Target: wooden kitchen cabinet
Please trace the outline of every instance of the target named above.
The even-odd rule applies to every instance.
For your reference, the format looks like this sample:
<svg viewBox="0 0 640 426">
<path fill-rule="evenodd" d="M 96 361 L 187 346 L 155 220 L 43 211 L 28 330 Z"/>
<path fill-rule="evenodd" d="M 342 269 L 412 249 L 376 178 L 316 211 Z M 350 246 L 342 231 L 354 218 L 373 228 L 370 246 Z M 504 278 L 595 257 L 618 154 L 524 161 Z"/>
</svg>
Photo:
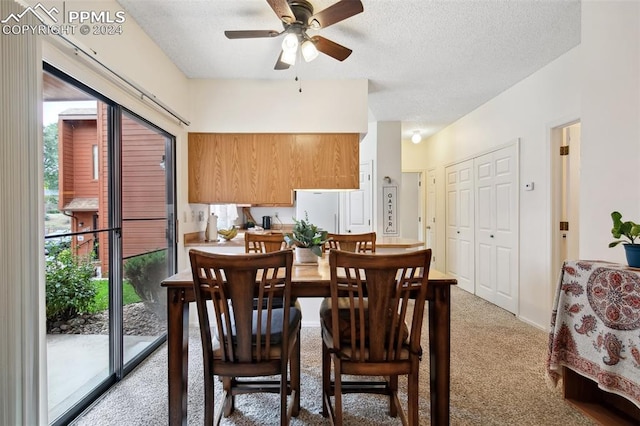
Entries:
<svg viewBox="0 0 640 426">
<path fill-rule="evenodd" d="M 359 159 L 359 138 L 357 134 L 243 134 L 189 133 L 188 151 L 189 203 L 231 203 L 261 205 L 293 205 L 293 189 L 358 189 Z"/>
<path fill-rule="evenodd" d="M 332 134 L 297 134 L 291 150 L 291 166 L 295 169 L 293 185 L 294 189 L 359 189 L 359 142 L 358 135 Z"/>
</svg>

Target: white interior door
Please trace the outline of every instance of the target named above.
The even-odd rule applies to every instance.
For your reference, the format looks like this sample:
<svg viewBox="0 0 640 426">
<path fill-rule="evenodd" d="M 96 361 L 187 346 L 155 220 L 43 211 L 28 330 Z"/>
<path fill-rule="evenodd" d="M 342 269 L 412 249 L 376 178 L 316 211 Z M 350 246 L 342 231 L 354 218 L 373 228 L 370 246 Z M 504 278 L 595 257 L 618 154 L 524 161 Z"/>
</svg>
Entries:
<svg viewBox="0 0 640 426">
<path fill-rule="evenodd" d="M 341 226 L 340 232 L 353 233 L 364 233 L 372 231 L 371 219 L 372 215 L 371 186 L 371 172 L 372 164 L 368 163 L 360 163 L 359 180 L 359 190 L 347 191 L 344 196 L 345 201 L 343 213 L 340 217 L 344 217 L 343 226 Z"/>
<path fill-rule="evenodd" d="M 579 199 L 580 177 L 580 156 L 581 122 L 572 122 L 551 129 L 550 172 L 552 205 L 551 206 L 551 266 L 549 280 L 553 283 L 548 294 L 548 304 L 550 310 L 556 297 L 557 278 L 564 261 L 568 259 L 579 259 Z"/>
<path fill-rule="evenodd" d="M 513 313 L 517 313 L 518 301 L 518 258 L 517 253 L 518 239 L 517 188 L 517 145 L 510 146 L 474 159 L 476 199 L 476 259 L 476 294 L 481 297 Z"/>
<path fill-rule="evenodd" d="M 579 168 L 580 162 L 580 149 L 581 127 L 581 123 L 577 123 L 570 126 L 563 128 L 563 146 L 567 146 L 566 154 L 562 156 L 562 182 L 561 186 L 562 190 L 562 216 L 561 221 L 568 223 L 568 229 L 561 231 L 560 247 L 561 253 L 561 262 L 568 259 L 579 259 L 579 198 L 580 176 Z"/>
<path fill-rule="evenodd" d="M 447 181 L 446 185 L 447 201 L 446 208 L 446 235 L 447 245 L 446 272 L 453 275 L 457 278 L 458 288 L 474 293 L 474 271 L 475 267 L 474 256 L 474 199 L 473 176 L 473 160 L 469 160 L 447 167 L 445 173 Z"/>
</svg>

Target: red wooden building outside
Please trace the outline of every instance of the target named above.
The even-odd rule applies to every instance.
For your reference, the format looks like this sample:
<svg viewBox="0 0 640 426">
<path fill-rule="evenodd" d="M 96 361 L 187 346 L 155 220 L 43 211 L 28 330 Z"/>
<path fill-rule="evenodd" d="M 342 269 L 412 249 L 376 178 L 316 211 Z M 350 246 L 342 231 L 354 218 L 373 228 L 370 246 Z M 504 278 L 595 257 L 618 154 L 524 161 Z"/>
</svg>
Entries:
<svg viewBox="0 0 640 426">
<path fill-rule="evenodd" d="M 93 254 L 100 267 L 103 277 L 108 273 L 108 232 L 90 232 L 101 229 L 109 229 L 108 216 L 109 191 L 107 115 L 107 106 L 98 101 L 97 108 L 69 109 L 59 114 L 58 127 L 59 161 L 59 195 L 58 206 L 60 211 L 71 217 L 71 232 L 89 232 L 85 234 L 73 236 L 71 245 L 76 255 L 83 256 Z M 167 138 L 138 121 L 123 114 L 122 121 L 122 218 L 123 258 L 127 258 L 167 247 L 166 234 L 167 221 L 166 180 L 163 163 Z"/>
</svg>

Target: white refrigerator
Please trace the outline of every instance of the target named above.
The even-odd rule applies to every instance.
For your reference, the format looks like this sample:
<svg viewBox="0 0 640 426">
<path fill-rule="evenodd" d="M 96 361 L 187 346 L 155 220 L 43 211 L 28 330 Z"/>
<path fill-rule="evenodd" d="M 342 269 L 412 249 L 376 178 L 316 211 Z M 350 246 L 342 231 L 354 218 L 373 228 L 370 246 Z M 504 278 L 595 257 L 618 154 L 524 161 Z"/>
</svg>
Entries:
<svg viewBox="0 0 640 426">
<path fill-rule="evenodd" d="M 295 206 L 296 212 L 296 219 L 300 220 L 305 218 L 305 212 L 307 212 L 309 220 L 311 223 L 328 232 L 335 233 L 339 232 L 339 191 L 312 191 L 306 190 L 304 191 L 296 191 L 296 202 Z"/>
<path fill-rule="evenodd" d="M 296 191 L 295 217 L 299 220 L 305 218 L 305 211 L 307 212 L 309 220 L 311 223 L 328 232 L 333 233 L 339 233 L 339 202 L 340 192 L 334 191 L 315 191 L 306 190 L 302 191 Z M 303 298 L 299 300 L 303 312 L 318 312 L 323 298 Z M 306 327 L 317 327 L 320 325 L 318 316 L 313 316 L 305 315 L 303 319 L 302 325 Z"/>
</svg>

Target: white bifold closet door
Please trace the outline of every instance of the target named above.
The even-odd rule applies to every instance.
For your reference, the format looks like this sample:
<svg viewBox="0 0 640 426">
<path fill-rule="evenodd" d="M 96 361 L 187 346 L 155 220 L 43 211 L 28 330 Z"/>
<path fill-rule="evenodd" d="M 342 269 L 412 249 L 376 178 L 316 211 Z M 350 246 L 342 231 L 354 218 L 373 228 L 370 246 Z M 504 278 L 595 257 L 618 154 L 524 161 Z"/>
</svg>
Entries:
<svg viewBox="0 0 640 426">
<path fill-rule="evenodd" d="M 474 159 L 476 214 L 475 247 L 476 277 L 475 294 L 513 313 L 517 313 L 518 303 L 518 237 L 517 184 L 518 180 L 517 153 L 516 144 Z"/>
<path fill-rule="evenodd" d="M 459 287 L 474 294 L 474 211 L 473 160 L 470 160 L 447 167 L 445 171 L 446 187 L 446 272 L 456 277 Z"/>
<path fill-rule="evenodd" d="M 514 143 L 499 150 L 446 167 L 446 272 L 456 277 L 460 288 L 475 294 L 513 313 L 518 313 L 518 149 L 518 145 Z"/>
</svg>

